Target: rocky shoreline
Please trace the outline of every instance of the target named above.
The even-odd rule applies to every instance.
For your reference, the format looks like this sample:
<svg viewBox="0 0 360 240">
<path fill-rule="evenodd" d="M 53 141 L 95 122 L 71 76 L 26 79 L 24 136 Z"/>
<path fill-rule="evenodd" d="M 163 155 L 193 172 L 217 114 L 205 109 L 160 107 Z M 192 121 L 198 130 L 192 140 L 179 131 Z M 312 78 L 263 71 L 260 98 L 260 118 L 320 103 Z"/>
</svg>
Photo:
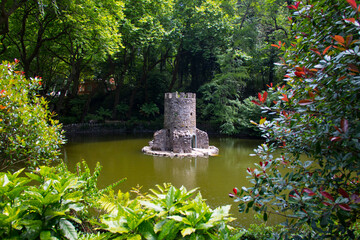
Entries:
<svg viewBox="0 0 360 240">
<path fill-rule="evenodd" d="M 172 157 L 180 157 L 178 158 L 187 157 L 203 157 L 214 156 L 218 155 L 219 151 L 219 149 L 213 146 L 209 146 L 209 148 L 205 149 L 197 148 L 193 148 L 191 152 L 189 153 L 175 153 L 171 151 L 158 151 L 152 150 L 150 146 L 146 146 L 142 148 L 142 152 L 148 155 L 158 156 L 174 158 Z"/>
</svg>

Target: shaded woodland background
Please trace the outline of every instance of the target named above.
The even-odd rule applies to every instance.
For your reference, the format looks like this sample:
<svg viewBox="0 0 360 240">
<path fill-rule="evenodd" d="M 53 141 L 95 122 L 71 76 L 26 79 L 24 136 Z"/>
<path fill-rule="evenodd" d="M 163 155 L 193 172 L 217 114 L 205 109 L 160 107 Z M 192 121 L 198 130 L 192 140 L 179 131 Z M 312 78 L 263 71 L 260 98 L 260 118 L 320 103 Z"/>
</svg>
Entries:
<svg viewBox="0 0 360 240">
<path fill-rule="evenodd" d="M 226 134 L 255 134 L 249 119 L 260 119 L 259 107 L 250 102 L 255 94 L 264 90 L 268 84 L 280 82 L 284 73 L 276 69 L 274 63 L 278 61 L 279 49 L 270 46 L 279 41 L 286 41 L 290 26 L 287 16 L 289 1 L 271 0 L 260 1 L 256 0 L 137 0 L 60 0 L 24 1 L 2 0 L 0 6 L 0 59 L 12 61 L 17 58 L 26 77 L 41 76 L 42 89 L 40 94 L 47 97 L 51 109 L 63 124 L 90 122 L 119 121 L 133 122 L 140 121 L 161 121 L 164 93 L 174 91 L 197 92 L 197 114 L 198 122 L 206 122 Z"/>
</svg>

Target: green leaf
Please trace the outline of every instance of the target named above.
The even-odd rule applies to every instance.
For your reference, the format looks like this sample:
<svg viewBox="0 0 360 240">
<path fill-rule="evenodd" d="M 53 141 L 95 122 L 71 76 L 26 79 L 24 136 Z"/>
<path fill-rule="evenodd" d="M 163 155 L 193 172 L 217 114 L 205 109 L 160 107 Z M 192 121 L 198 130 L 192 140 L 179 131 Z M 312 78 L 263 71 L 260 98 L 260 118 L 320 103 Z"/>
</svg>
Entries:
<svg viewBox="0 0 360 240">
<path fill-rule="evenodd" d="M 323 229 L 324 228 L 329 224 L 329 214 L 323 214 L 321 218 L 320 225 Z"/>
<path fill-rule="evenodd" d="M 162 226 L 163 227 L 165 223 L 167 223 L 168 220 L 166 219 L 164 220 L 163 220 L 155 224 L 154 228 L 154 232 L 157 233 L 162 230 Z"/>
<path fill-rule="evenodd" d="M 13 178 L 17 178 L 24 170 L 26 168 L 21 168 L 23 169 L 20 169 L 14 173 L 13 174 Z"/>
<path fill-rule="evenodd" d="M 158 212 L 162 212 L 165 210 L 160 206 L 158 205 L 148 201 L 139 201 L 141 205 L 142 205 L 150 209 L 152 209 Z"/>
<path fill-rule="evenodd" d="M 42 240 L 46 240 L 51 238 L 51 232 L 49 231 L 42 231 L 40 234 L 40 239 Z"/>
<path fill-rule="evenodd" d="M 31 179 L 36 181 L 41 182 L 41 177 L 37 174 L 26 172 L 25 174 Z"/>
<path fill-rule="evenodd" d="M 58 238 L 51 236 L 51 231 L 42 231 L 40 234 L 40 240 L 54 240 Z"/>
<path fill-rule="evenodd" d="M 77 240 L 78 238 L 78 236 L 77 232 L 75 228 L 70 221 L 67 220 L 63 218 L 61 220 L 60 218 L 59 225 L 60 231 L 62 232 L 65 237 L 71 240 Z"/>
<path fill-rule="evenodd" d="M 76 202 L 81 201 L 82 197 L 82 192 L 78 191 L 73 192 L 67 193 L 63 195 L 63 199 L 69 202 Z"/>
<path fill-rule="evenodd" d="M 172 186 L 171 186 L 167 194 L 166 195 L 165 202 L 168 209 L 170 209 L 174 202 L 175 198 L 175 188 Z"/>
<path fill-rule="evenodd" d="M 180 216 L 174 215 L 175 216 L 170 216 L 167 218 L 172 219 L 178 222 L 182 222 L 184 218 Z"/>
<path fill-rule="evenodd" d="M 6 174 L 4 174 L 1 179 L 1 182 L 0 182 L 2 185 L 2 187 L 5 187 L 9 182 L 10 184 L 10 182 Z"/>
<path fill-rule="evenodd" d="M 124 217 L 121 217 L 121 218 L 117 220 L 111 219 L 102 219 L 102 223 L 106 224 L 107 228 L 106 226 L 105 229 L 113 233 L 118 233 L 122 234 L 123 233 L 127 233 L 130 231 L 126 226 L 127 221 L 126 220 Z"/>
<path fill-rule="evenodd" d="M 163 224 L 158 238 L 159 240 L 166 239 L 174 239 L 178 230 L 177 227 L 178 225 L 176 224 L 177 222 L 173 220 L 168 220 L 164 225 Z"/>
<path fill-rule="evenodd" d="M 7 194 L 8 197 L 13 200 L 18 197 L 20 196 L 21 192 L 25 191 L 28 187 L 26 186 L 20 186 L 18 187 L 17 187 L 13 189 L 9 192 Z"/>
<path fill-rule="evenodd" d="M 182 236 L 184 237 L 193 233 L 196 231 L 196 228 L 189 227 L 184 229 L 181 231 Z"/>
<path fill-rule="evenodd" d="M 231 205 L 224 205 L 226 206 L 221 206 L 216 208 L 213 212 L 211 216 L 212 222 L 217 221 L 224 219 L 224 218 L 229 216 L 229 212 L 231 207 Z"/>
<path fill-rule="evenodd" d="M 48 205 L 50 204 L 59 202 L 61 198 L 61 195 L 59 194 L 54 194 L 50 192 L 45 196 L 44 200 L 43 198 L 43 203 L 44 205 Z"/>
<path fill-rule="evenodd" d="M 313 162 L 314 161 L 306 161 L 303 165 L 304 168 L 308 168 Z"/>
<path fill-rule="evenodd" d="M 137 235 L 129 237 L 129 238 L 126 239 L 130 240 L 141 240 L 141 238 L 142 240 L 141 235 L 137 234 Z"/>
<path fill-rule="evenodd" d="M 30 227 L 35 229 L 39 228 L 40 229 L 42 225 L 42 221 L 40 220 L 31 220 L 23 219 L 22 221 L 21 219 L 21 224 L 23 224 L 25 226 L 30 226 Z"/>
</svg>

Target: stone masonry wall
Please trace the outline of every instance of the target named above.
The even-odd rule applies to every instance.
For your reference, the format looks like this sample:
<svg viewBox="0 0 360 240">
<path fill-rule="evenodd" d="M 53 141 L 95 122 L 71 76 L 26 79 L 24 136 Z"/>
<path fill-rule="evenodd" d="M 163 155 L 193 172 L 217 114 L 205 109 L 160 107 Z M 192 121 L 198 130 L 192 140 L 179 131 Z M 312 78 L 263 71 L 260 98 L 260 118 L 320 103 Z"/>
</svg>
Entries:
<svg viewBox="0 0 360 240">
<path fill-rule="evenodd" d="M 190 131 L 191 134 L 195 134 L 196 128 L 196 94 L 192 93 L 166 93 L 164 101 L 164 129 L 170 129 L 171 133 L 175 129 L 180 130 L 184 130 Z"/>
<path fill-rule="evenodd" d="M 197 144 L 197 148 L 201 148 L 205 149 L 209 148 L 209 141 L 208 134 L 205 132 L 198 129 L 196 129 Z"/>
<path fill-rule="evenodd" d="M 191 144 L 191 138 L 192 138 L 189 132 L 189 131 L 174 130 L 173 133 L 173 139 L 172 137 L 173 145 L 173 152 L 176 153 L 191 153 L 192 149 Z"/>
<path fill-rule="evenodd" d="M 156 151 L 165 151 L 170 150 L 170 139 L 168 135 L 167 137 L 167 130 L 163 129 L 162 129 L 160 130 L 159 130 L 154 133 L 154 137 L 152 141 L 149 144 L 152 149 Z"/>
<path fill-rule="evenodd" d="M 191 153 L 194 148 L 209 149 L 209 141 L 207 133 L 196 128 L 196 93 L 166 93 L 164 101 L 164 129 L 155 132 L 153 140 L 149 144 L 152 150 L 157 151 L 172 151 L 175 153 Z"/>
</svg>

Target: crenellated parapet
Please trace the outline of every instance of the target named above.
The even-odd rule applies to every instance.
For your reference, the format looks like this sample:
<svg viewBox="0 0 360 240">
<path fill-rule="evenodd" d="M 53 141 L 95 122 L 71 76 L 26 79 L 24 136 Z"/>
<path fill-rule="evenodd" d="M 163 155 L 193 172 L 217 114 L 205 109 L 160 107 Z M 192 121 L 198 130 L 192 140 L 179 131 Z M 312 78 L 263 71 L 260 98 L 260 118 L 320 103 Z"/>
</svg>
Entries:
<svg viewBox="0 0 360 240">
<path fill-rule="evenodd" d="M 165 97 L 164 98 L 166 102 L 166 99 L 170 99 L 179 98 L 183 99 L 186 98 L 192 98 L 196 99 L 196 94 L 194 93 L 186 93 L 182 92 L 178 93 L 179 92 L 175 92 L 171 93 L 165 93 Z"/>
</svg>

